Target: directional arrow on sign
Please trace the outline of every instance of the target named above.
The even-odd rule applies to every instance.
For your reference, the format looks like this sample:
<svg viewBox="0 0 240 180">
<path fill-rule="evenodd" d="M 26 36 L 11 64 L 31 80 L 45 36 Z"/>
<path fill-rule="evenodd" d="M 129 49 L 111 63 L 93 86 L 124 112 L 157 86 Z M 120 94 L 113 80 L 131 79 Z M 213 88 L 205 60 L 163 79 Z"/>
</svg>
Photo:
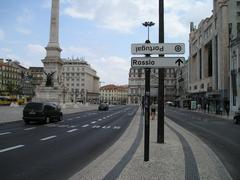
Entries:
<svg viewBox="0 0 240 180">
<path fill-rule="evenodd" d="M 179 66 L 184 63 L 183 62 L 180 58 L 175 62 L 175 64 L 179 64 L 177 65 Z"/>
<path fill-rule="evenodd" d="M 132 57 L 131 60 L 131 66 L 135 68 L 175 68 L 183 65 L 183 63 L 185 60 L 185 58 L 183 57 Z"/>
</svg>

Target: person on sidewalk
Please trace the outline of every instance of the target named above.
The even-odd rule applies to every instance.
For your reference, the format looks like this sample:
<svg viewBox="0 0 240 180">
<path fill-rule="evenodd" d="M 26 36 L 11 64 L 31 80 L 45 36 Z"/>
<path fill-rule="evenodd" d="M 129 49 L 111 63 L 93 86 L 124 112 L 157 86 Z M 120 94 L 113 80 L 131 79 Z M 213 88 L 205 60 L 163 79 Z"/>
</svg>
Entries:
<svg viewBox="0 0 240 180">
<path fill-rule="evenodd" d="M 227 112 L 227 117 L 229 117 L 229 113 L 230 107 L 229 109 L 229 104 L 226 104 L 225 108 L 226 114 Z"/>
<path fill-rule="evenodd" d="M 156 111 L 156 106 L 153 102 L 151 105 L 151 109 L 150 107 L 151 111 L 151 119 L 154 120 L 155 119 Z"/>
</svg>

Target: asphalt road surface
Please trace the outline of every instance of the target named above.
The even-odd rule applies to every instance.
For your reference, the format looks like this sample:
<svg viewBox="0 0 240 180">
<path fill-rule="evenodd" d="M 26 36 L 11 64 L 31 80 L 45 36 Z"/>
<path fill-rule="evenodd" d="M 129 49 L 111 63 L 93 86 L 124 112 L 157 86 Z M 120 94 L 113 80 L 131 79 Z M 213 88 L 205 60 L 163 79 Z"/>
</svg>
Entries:
<svg viewBox="0 0 240 180">
<path fill-rule="evenodd" d="M 167 107 L 165 113 L 166 116 L 175 122 L 196 135 L 204 141 L 217 155 L 223 163 L 227 169 L 234 180 L 240 180 L 240 125 L 233 124 L 233 120 L 227 120 L 215 117 L 202 113 L 190 111 L 182 109 Z"/>
<path fill-rule="evenodd" d="M 109 111 L 91 111 L 65 115 L 63 121 L 49 124 L 35 124 L 25 125 L 23 121 L 1 125 L 0 126 L 0 180 L 26 180 L 28 179 L 39 180 L 67 179 L 84 167 L 107 149 L 119 138 L 128 126 L 133 118 L 137 110 L 137 106 L 116 106 L 114 107 L 110 107 Z M 4 119 L 8 117 L 0 117 Z"/>
</svg>

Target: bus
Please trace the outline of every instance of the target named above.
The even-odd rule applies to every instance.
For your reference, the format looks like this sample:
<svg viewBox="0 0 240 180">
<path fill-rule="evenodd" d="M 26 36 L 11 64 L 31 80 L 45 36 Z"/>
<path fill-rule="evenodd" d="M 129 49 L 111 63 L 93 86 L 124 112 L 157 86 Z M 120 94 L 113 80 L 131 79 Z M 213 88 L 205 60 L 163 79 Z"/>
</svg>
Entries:
<svg viewBox="0 0 240 180">
<path fill-rule="evenodd" d="M 12 101 L 11 100 L 9 97 L 5 96 L 0 96 L 0 106 L 5 106 L 10 105 Z"/>
<path fill-rule="evenodd" d="M 12 96 L 8 97 L 10 96 L 0 96 L 0 106 L 4 106 L 11 105 L 11 103 L 16 103 L 14 104 L 22 105 L 26 103 L 27 102 L 27 98 L 23 97 L 25 98 L 19 98 Z"/>
</svg>

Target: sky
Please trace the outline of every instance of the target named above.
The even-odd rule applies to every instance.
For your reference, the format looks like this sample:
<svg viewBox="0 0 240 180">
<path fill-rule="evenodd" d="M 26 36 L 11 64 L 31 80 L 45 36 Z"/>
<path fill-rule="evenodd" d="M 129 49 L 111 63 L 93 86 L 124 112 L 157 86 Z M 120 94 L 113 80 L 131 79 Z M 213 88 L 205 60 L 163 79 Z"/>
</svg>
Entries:
<svg viewBox="0 0 240 180">
<path fill-rule="evenodd" d="M 147 38 L 147 28 L 141 24 L 146 21 L 152 21 L 156 24 L 150 28 L 150 41 L 153 43 L 158 43 L 158 0 L 60 0 L 60 10 L 59 39 L 62 50 L 61 57 L 64 58 L 84 58 L 97 73 L 100 78 L 101 85 L 114 84 L 119 85 L 128 84 L 128 75 L 130 67 L 131 51 L 131 43 L 144 43 Z M 45 48 L 49 40 L 51 4 L 51 0 L 0 0 L 0 58 L 8 58 L 19 61 L 24 67 L 37 66 L 43 66 L 41 60 L 45 58 L 46 54 Z M 190 22 L 193 22 L 197 26 L 201 20 L 211 16 L 212 12 L 212 0 L 165 0 L 164 3 L 164 37 L 166 43 L 185 43 L 186 52 L 183 56 L 188 57 L 188 42 Z"/>
</svg>

